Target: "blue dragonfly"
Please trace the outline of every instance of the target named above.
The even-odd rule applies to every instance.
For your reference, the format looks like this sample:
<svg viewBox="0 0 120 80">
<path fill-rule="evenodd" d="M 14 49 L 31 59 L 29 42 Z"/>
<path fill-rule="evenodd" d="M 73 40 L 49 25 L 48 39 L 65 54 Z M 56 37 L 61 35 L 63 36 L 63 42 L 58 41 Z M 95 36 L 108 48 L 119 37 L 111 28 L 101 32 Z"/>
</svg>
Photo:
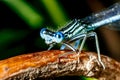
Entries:
<svg viewBox="0 0 120 80">
<path fill-rule="evenodd" d="M 50 50 L 55 44 L 59 43 L 62 44 L 61 48 L 60 48 L 61 50 L 65 49 L 66 46 L 70 48 L 71 50 L 75 51 L 78 55 L 80 55 L 80 53 L 84 46 L 85 42 L 88 37 L 93 37 L 95 38 L 96 48 L 98 56 L 98 60 L 99 62 L 103 67 L 105 70 L 105 67 L 101 59 L 100 54 L 100 50 L 98 40 L 97 34 L 94 30 L 105 25 L 117 22 L 119 22 L 120 18 L 120 2 L 116 3 L 106 9 L 101 11 L 97 13 L 91 14 L 91 15 L 81 19 L 75 19 L 71 21 L 64 27 L 55 32 L 52 31 L 47 29 L 48 28 L 42 28 L 40 32 L 40 34 L 41 38 L 45 40 L 45 43 L 49 45 L 50 47 L 47 49 Z M 76 43 L 73 46 L 69 43 L 74 42 Z M 115 27 L 115 29 L 120 29 L 120 27 Z M 77 53 L 77 49 L 79 52 Z M 81 40 L 81 45 L 80 43 Z M 79 46 L 80 44 L 80 48 Z"/>
</svg>

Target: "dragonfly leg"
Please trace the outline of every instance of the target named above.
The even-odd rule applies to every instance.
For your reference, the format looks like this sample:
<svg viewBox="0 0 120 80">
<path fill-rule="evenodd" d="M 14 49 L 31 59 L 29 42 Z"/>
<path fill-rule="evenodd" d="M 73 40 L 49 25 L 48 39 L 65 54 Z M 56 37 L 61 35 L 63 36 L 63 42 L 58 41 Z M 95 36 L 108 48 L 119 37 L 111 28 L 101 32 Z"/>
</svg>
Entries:
<svg viewBox="0 0 120 80">
<path fill-rule="evenodd" d="M 60 49 L 62 50 L 65 49 L 66 46 L 72 50 L 72 51 L 69 51 L 64 54 L 60 55 L 59 54 L 59 59 L 58 60 L 63 57 L 65 58 L 66 57 L 67 59 L 67 55 L 72 54 L 73 54 L 73 50 L 75 52 L 77 53 L 76 49 L 73 48 L 70 44 L 66 43 L 62 43 L 62 45 Z"/>
<path fill-rule="evenodd" d="M 67 46 L 74 51 L 75 50 L 77 50 L 79 46 L 80 42 L 80 40 L 76 40 L 78 41 L 75 41 L 75 43 L 73 47 L 69 45 L 69 47 L 67 43 L 67 45 L 65 45 L 66 43 L 61 46 L 60 49 L 60 50 L 64 50 L 66 46 Z"/>
<path fill-rule="evenodd" d="M 50 44 L 49 48 L 46 50 L 51 50 L 52 49 L 54 45 L 52 44 Z"/>
<path fill-rule="evenodd" d="M 76 49 L 73 48 L 70 44 L 66 43 L 61 43 L 64 45 L 61 46 L 62 50 L 67 46 L 69 48 L 73 51 L 77 53 Z M 64 56 L 65 58 L 65 54 L 66 55 L 69 53 L 70 54 L 72 52 L 66 52 L 68 53 L 61 55 L 60 56 L 60 57 Z"/>
<path fill-rule="evenodd" d="M 78 51 L 78 56 L 79 56 L 82 50 L 84 46 L 85 42 L 87 38 L 87 34 L 84 34 L 84 38 L 83 38 L 82 42 Z M 79 57 L 78 58 L 78 64 L 80 60 L 79 61 Z"/>
<path fill-rule="evenodd" d="M 98 39 L 96 32 L 92 32 L 91 31 L 90 36 L 94 36 L 95 38 L 96 47 L 98 55 L 98 60 L 103 67 L 103 69 L 105 69 L 105 65 L 103 63 L 101 59 L 100 52 L 99 44 Z"/>
<path fill-rule="evenodd" d="M 62 46 L 64 47 L 65 45 L 66 46 L 72 50 L 76 52 L 76 48 L 75 50 L 70 44 L 65 43 L 64 42 Z M 64 45 L 64 46 L 63 46 L 63 45 Z"/>
<path fill-rule="evenodd" d="M 79 46 L 80 42 L 80 40 L 76 40 L 74 45 L 73 48 L 77 50 Z"/>
</svg>

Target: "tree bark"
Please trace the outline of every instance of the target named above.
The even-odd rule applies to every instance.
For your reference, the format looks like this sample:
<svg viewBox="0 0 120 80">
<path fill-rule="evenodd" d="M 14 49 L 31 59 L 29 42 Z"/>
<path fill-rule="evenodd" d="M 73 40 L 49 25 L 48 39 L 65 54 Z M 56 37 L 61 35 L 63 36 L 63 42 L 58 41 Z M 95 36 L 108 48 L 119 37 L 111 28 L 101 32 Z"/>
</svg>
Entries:
<svg viewBox="0 0 120 80">
<path fill-rule="evenodd" d="M 87 77 L 92 77 L 97 78 L 100 80 L 120 80 L 120 63 L 116 61 L 115 60 L 103 55 L 101 55 L 102 60 L 103 64 L 104 62 L 105 68 L 104 70 L 102 66 L 101 66 L 97 58 L 97 54 L 93 52 L 86 52 L 82 51 L 79 57 L 75 52 L 71 51 L 49 50 L 51 51 L 34 52 L 36 53 L 34 53 L 21 55 L 10 58 L 3 60 L 0 61 L 0 80 L 33 80 L 37 78 L 44 80 L 49 79 L 54 77 L 65 76 L 78 76 L 83 75 Z"/>
</svg>

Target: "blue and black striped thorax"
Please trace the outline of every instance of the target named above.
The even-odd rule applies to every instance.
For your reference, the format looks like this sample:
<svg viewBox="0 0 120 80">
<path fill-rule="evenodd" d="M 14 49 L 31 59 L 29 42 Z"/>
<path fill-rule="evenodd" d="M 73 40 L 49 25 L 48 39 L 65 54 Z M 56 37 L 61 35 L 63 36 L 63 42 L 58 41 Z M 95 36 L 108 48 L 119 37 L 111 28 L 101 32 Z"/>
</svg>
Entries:
<svg viewBox="0 0 120 80">
<path fill-rule="evenodd" d="M 78 19 L 75 19 L 70 22 L 70 23 L 60 30 L 58 31 L 63 32 L 61 33 L 65 35 L 64 36 L 65 40 L 67 40 L 74 36 L 79 34 L 83 34 L 88 32 L 92 30 L 93 29 L 89 29 L 88 26 L 90 26 L 89 23 L 86 22 L 82 20 Z"/>
</svg>

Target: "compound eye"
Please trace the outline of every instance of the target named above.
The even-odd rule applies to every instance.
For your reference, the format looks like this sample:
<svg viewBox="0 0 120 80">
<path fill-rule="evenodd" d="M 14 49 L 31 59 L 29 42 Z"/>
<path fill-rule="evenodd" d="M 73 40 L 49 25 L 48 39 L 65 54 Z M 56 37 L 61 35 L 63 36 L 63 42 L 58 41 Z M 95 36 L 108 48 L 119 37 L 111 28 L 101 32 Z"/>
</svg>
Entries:
<svg viewBox="0 0 120 80">
<path fill-rule="evenodd" d="M 55 41 L 56 43 L 60 43 L 63 39 L 64 37 L 63 33 L 59 32 L 56 32 L 55 35 Z"/>
<path fill-rule="evenodd" d="M 42 37 L 44 39 L 45 38 L 45 34 L 47 30 L 46 28 L 42 28 L 40 32 L 41 39 Z"/>
</svg>

